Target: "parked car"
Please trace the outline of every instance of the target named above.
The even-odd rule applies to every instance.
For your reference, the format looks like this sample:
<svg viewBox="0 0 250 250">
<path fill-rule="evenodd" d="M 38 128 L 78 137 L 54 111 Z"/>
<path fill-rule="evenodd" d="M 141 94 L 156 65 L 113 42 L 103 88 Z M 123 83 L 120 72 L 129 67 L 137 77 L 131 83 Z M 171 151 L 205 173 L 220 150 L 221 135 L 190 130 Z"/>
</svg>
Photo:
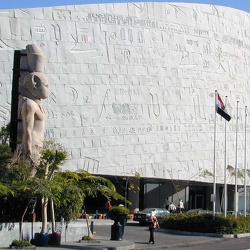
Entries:
<svg viewBox="0 0 250 250">
<path fill-rule="evenodd" d="M 205 213 L 209 213 L 209 210 L 207 210 L 200 208 L 196 208 L 198 209 L 191 209 L 186 212 L 189 213 L 195 213 L 200 214 Z"/>
<path fill-rule="evenodd" d="M 170 213 L 167 209 L 163 208 L 145 208 L 145 209 L 137 213 L 134 213 L 134 217 L 133 219 L 134 221 L 138 221 L 141 225 L 146 224 L 148 221 L 150 216 L 156 216 L 158 220 L 160 220 L 162 216 L 169 215 L 170 215 Z"/>
<path fill-rule="evenodd" d="M 237 211 L 237 215 L 239 215 L 244 216 L 244 212 L 242 211 Z M 234 215 L 235 215 L 235 211 L 227 211 L 227 214 Z M 248 212 L 246 215 L 248 216 Z"/>
</svg>

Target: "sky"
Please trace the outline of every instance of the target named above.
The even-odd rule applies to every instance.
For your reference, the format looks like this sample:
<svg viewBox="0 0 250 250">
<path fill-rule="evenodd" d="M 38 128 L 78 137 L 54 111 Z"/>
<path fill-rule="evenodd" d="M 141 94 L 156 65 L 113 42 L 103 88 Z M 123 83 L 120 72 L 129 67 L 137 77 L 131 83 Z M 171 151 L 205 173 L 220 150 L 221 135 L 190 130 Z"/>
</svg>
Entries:
<svg viewBox="0 0 250 250">
<path fill-rule="evenodd" d="M 26 8 L 44 7 L 51 6 L 75 5 L 84 4 L 110 3 L 135 2 L 176 2 L 191 3 L 208 4 L 225 6 L 233 8 L 242 10 L 250 13 L 250 0 L 194 0 L 190 0 L 168 1 L 164 1 L 160 0 L 156 1 L 151 0 L 147 1 L 139 0 L 131 0 L 133 1 L 127 0 L 20 0 L 10 0 L 4 1 L 6 0 L 1 0 L 0 3 L 0 11 L 5 9 Z"/>
</svg>

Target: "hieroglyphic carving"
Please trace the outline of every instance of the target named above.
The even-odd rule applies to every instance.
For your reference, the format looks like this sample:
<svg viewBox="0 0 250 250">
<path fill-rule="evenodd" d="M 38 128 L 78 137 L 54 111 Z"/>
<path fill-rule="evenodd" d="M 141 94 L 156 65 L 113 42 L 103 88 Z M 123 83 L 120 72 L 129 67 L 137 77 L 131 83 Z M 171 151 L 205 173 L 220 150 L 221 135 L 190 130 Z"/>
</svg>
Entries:
<svg viewBox="0 0 250 250">
<path fill-rule="evenodd" d="M 68 20 L 68 21 L 72 20 L 72 11 L 68 10 L 53 10 L 53 19 L 56 20 Z"/>
<path fill-rule="evenodd" d="M 78 90 L 77 92 L 76 88 L 70 87 L 70 89 L 72 93 L 72 102 L 75 103 L 78 99 Z"/>
<path fill-rule="evenodd" d="M 159 116 L 161 111 L 160 107 L 161 107 L 159 100 L 158 94 L 154 94 L 154 96 L 151 92 L 150 95 L 152 104 L 150 105 L 149 106 L 148 110 L 149 114 L 149 118 L 151 117 L 151 113 L 156 117 L 158 117 Z"/>
<path fill-rule="evenodd" d="M 35 26 L 35 30 L 36 34 L 38 34 L 42 36 L 44 36 L 45 35 L 47 31 L 46 32 L 46 27 L 41 25 L 37 26 L 39 25 Z"/>
<path fill-rule="evenodd" d="M 95 159 L 90 158 L 85 156 L 84 159 L 83 169 L 91 173 L 95 173 L 98 172 L 99 168 L 99 161 Z"/>
<path fill-rule="evenodd" d="M 10 114 L 9 108 L 8 110 L 6 107 L 0 106 L 0 120 L 6 121 Z"/>
<path fill-rule="evenodd" d="M 0 39 L 0 50 L 13 50 L 15 49 L 6 44 Z"/>
<path fill-rule="evenodd" d="M 105 104 L 108 99 L 108 93 L 112 90 L 108 89 L 107 89 L 105 94 L 103 100 L 100 113 L 96 121 L 97 123 L 99 121 L 105 109 Z"/>
<path fill-rule="evenodd" d="M 59 24 L 53 25 L 55 24 L 51 24 L 53 28 L 53 32 L 51 32 L 51 38 L 53 42 L 53 40 L 57 41 L 61 41 L 61 28 Z"/>
<path fill-rule="evenodd" d="M 54 103 L 55 105 L 57 97 L 56 96 L 52 91 L 49 95 L 49 99 L 48 97 L 49 101 L 49 103 Z"/>
</svg>

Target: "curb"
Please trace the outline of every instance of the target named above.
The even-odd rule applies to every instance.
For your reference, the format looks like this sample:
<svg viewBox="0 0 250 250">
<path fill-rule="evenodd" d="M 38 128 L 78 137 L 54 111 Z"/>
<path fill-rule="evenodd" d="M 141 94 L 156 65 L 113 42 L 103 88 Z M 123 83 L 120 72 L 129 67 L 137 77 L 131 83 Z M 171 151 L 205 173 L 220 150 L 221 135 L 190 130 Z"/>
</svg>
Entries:
<svg viewBox="0 0 250 250">
<path fill-rule="evenodd" d="M 180 235 L 195 236 L 205 236 L 219 238 L 239 238 L 250 237 L 250 233 L 234 234 L 224 234 L 206 233 L 195 232 L 185 231 L 174 230 L 166 229 L 160 229 L 167 233 L 172 234 Z"/>
</svg>

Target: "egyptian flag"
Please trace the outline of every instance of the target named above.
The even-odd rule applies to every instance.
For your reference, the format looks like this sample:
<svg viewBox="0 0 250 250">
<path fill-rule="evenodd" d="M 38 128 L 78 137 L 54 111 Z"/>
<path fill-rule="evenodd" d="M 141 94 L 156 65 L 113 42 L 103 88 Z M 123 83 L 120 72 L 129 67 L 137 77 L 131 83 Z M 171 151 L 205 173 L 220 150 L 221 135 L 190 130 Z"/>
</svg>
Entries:
<svg viewBox="0 0 250 250">
<path fill-rule="evenodd" d="M 232 120 L 231 119 L 231 117 L 227 112 L 225 106 L 219 94 L 217 94 L 216 107 L 216 112 L 220 115 L 225 119 L 228 121 Z"/>
</svg>

